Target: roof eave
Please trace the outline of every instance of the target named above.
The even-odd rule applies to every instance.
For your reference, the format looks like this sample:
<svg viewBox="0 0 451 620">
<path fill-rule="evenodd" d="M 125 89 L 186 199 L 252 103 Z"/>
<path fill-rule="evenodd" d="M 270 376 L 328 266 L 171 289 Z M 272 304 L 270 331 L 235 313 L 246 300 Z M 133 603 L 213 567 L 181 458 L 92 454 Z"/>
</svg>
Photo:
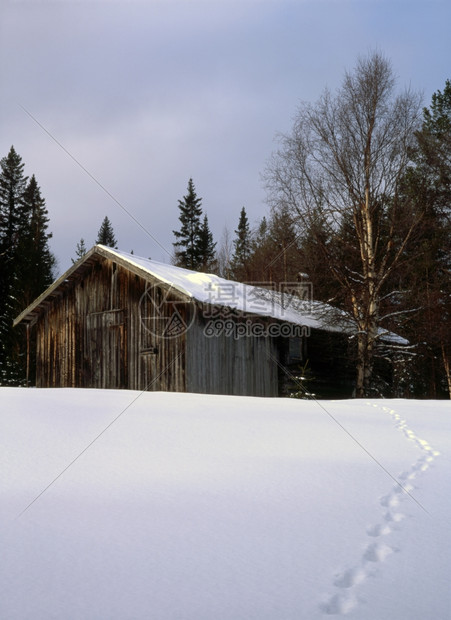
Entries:
<svg viewBox="0 0 451 620">
<path fill-rule="evenodd" d="M 14 319 L 13 324 L 14 327 L 23 322 L 33 325 L 36 322 L 44 304 L 48 303 L 59 294 L 59 290 L 66 282 L 71 280 L 75 274 L 83 270 L 83 266 L 91 264 L 93 256 L 101 256 L 113 261 L 126 269 L 132 273 L 146 280 L 158 279 L 140 266 L 125 259 L 105 246 L 99 245 L 95 245 L 82 257 L 78 260 L 20 314 Z M 173 288 L 180 295 L 188 301 L 191 301 L 184 291 L 179 290 L 175 287 L 162 281 L 161 283 L 162 288 Z"/>
<path fill-rule="evenodd" d="M 13 326 L 17 325 L 23 321 L 32 324 L 37 320 L 37 313 L 33 312 L 67 280 L 76 272 L 78 271 L 80 267 L 96 253 L 98 246 L 93 246 L 86 254 L 77 261 L 65 272 L 56 280 L 36 299 L 20 314 L 14 319 Z"/>
</svg>

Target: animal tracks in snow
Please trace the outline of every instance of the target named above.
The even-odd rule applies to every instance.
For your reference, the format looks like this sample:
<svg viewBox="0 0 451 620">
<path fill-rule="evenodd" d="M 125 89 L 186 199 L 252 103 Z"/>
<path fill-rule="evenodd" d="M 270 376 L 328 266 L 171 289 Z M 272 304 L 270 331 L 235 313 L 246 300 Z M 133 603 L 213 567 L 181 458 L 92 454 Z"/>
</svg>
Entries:
<svg viewBox="0 0 451 620">
<path fill-rule="evenodd" d="M 368 562 L 374 562 L 372 563 L 380 562 L 384 561 L 395 549 L 383 543 L 371 543 L 366 549 L 363 555 L 363 559 Z"/>
<path fill-rule="evenodd" d="M 358 604 L 358 599 L 355 592 L 356 587 L 370 577 L 375 574 L 375 568 L 377 564 L 385 561 L 388 556 L 397 551 L 394 547 L 388 545 L 383 542 L 374 542 L 367 545 L 357 566 L 348 569 L 342 573 L 337 575 L 334 581 L 334 585 L 339 589 L 329 600 L 321 605 L 320 608 L 325 614 L 332 615 L 345 615 L 354 609 Z M 376 534 L 375 526 L 373 533 L 368 535 L 375 537 L 383 535 L 382 533 Z M 392 529 L 388 528 L 385 533 L 390 533 Z M 385 526 L 381 526 L 383 530 Z"/>
<path fill-rule="evenodd" d="M 335 579 L 334 584 L 341 588 L 349 588 L 356 585 L 360 583 L 366 579 L 366 574 L 362 567 L 356 567 L 346 571 Z"/>
<path fill-rule="evenodd" d="M 349 568 L 336 575 L 333 584 L 337 589 L 330 598 L 320 605 L 320 610 L 326 615 L 346 615 L 356 608 L 359 602 L 356 592 L 357 588 L 369 578 L 376 574 L 378 565 L 387 560 L 391 554 L 400 551 L 396 547 L 385 542 L 384 538 L 399 529 L 406 515 L 402 510 L 402 504 L 411 493 L 415 490 L 414 481 L 429 469 L 436 457 L 440 455 L 427 441 L 417 436 L 415 432 L 409 428 L 406 421 L 395 410 L 388 407 L 381 407 L 383 411 L 391 416 L 398 430 L 403 433 L 408 441 L 413 441 L 421 451 L 421 455 L 409 469 L 401 472 L 397 478 L 399 483 L 393 486 L 390 492 L 380 498 L 379 502 L 382 512 L 380 521 L 367 527 L 366 532 L 368 542 L 359 560 L 354 567 Z M 367 403 L 371 406 L 380 407 L 376 403 Z"/>
<path fill-rule="evenodd" d="M 377 537 L 391 533 L 392 530 L 390 526 L 386 524 L 377 524 L 368 528 L 367 529 L 367 534 L 372 537 Z"/>
</svg>

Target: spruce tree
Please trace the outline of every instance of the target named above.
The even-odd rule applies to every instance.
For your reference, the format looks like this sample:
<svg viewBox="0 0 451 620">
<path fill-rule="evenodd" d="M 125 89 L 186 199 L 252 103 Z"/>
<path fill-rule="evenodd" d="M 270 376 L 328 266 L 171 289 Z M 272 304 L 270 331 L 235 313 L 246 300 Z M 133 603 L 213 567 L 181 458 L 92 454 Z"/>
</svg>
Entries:
<svg viewBox="0 0 451 620">
<path fill-rule="evenodd" d="M 53 282 L 56 260 L 50 249 L 49 244 L 52 234 L 48 232 L 48 213 L 34 174 L 30 180 L 23 195 L 24 216 L 24 225 L 20 234 L 17 250 L 16 266 L 18 281 L 16 292 L 17 308 L 15 314 L 19 313 L 43 292 Z M 12 353 L 13 360 L 18 360 L 20 367 L 20 383 L 25 376 L 30 384 L 35 382 L 35 331 L 30 334 L 27 348 L 27 335 L 22 324 L 14 329 L 14 347 Z M 28 347 L 28 360 L 26 354 Z"/>
<path fill-rule="evenodd" d="M 216 244 L 213 240 L 213 236 L 209 227 L 207 215 L 205 213 L 199 235 L 199 270 L 209 272 L 215 271 L 217 267 L 216 252 L 215 253 Z"/>
<path fill-rule="evenodd" d="M 264 215 L 262 219 L 259 223 L 254 234 L 252 235 L 252 239 L 251 248 L 253 254 L 256 250 L 266 245 L 270 241 L 269 228 L 267 219 Z"/>
<path fill-rule="evenodd" d="M 47 231 L 48 225 L 47 210 L 34 174 L 29 182 L 24 173 L 24 163 L 12 146 L 8 156 L 1 160 L 0 185 L 0 384 L 19 384 L 24 382 L 27 373 L 26 352 L 26 335 L 22 326 L 13 328 L 12 324 L 15 317 L 52 283 L 55 260 L 47 244 L 51 236 Z M 34 355 L 30 355 L 30 361 L 34 359 Z"/>
<path fill-rule="evenodd" d="M 98 232 L 98 235 L 95 243 L 107 246 L 117 250 L 117 243 L 112 225 L 108 217 L 106 215 Z"/>
<path fill-rule="evenodd" d="M 249 261 L 251 253 L 251 246 L 252 242 L 250 228 L 244 205 L 241 211 L 237 229 L 235 231 L 236 237 L 233 242 L 234 248 L 234 252 L 231 263 L 231 267 L 232 277 L 239 281 L 247 280 L 249 273 Z"/>
<path fill-rule="evenodd" d="M 24 221 L 24 215 L 23 196 L 27 182 L 27 177 L 24 176 L 24 165 L 21 158 L 12 146 L 7 156 L 1 159 L 0 164 L 0 256 L 3 261 L 12 261 L 17 246 L 18 236 L 18 232 Z M 2 276 L 7 277 L 9 274 L 2 270 Z M 2 267 L 4 270 L 4 262 L 2 262 Z"/>
<path fill-rule="evenodd" d="M 267 218 L 263 216 L 256 229 L 251 235 L 251 252 L 248 269 L 248 281 L 252 281 L 258 283 L 272 282 L 271 277 L 271 272 L 266 268 L 272 259 L 271 239 L 269 229 Z"/>
<path fill-rule="evenodd" d="M 20 365 L 17 360 L 13 358 L 13 351 L 15 347 L 15 335 L 12 328 L 12 323 L 17 311 L 17 301 L 18 275 L 16 267 L 17 248 L 21 230 L 25 225 L 25 217 L 23 201 L 23 195 L 26 187 L 27 179 L 24 175 L 24 164 L 12 145 L 8 155 L 0 161 L 0 304 L 0 384 L 15 383 L 20 375 Z"/>
<path fill-rule="evenodd" d="M 51 284 L 54 278 L 55 256 L 50 252 L 49 244 L 52 234 L 47 232 L 49 220 L 45 202 L 41 195 L 41 191 L 33 174 L 23 194 L 24 224 L 18 244 L 17 268 L 19 273 L 20 287 L 20 304 L 24 309 Z"/>
<path fill-rule="evenodd" d="M 202 209 L 201 205 L 202 199 L 197 197 L 194 184 L 191 177 L 188 183 L 187 193 L 179 203 L 180 212 L 179 217 L 181 227 L 179 231 L 173 231 L 177 241 L 173 244 L 176 249 L 175 254 L 175 265 L 189 269 L 196 270 L 201 268 L 203 263 L 202 232 L 201 215 L 202 217 Z"/>
</svg>

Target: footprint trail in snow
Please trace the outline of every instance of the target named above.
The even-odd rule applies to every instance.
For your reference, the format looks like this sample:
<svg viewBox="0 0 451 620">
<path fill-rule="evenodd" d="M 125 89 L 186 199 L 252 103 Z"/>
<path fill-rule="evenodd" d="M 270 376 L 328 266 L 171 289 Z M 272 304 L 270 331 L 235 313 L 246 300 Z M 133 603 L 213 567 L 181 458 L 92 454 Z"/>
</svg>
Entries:
<svg viewBox="0 0 451 620">
<path fill-rule="evenodd" d="M 418 437 L 397 412 L 389 407 L 382 407 L 382 410 L 391 416 L 396 426 L 405 436 L 408 440 L 414 442 L 423 453 L 409 470 L 404 471 L 398 476 L 399 484 L 394 485 L 389 493 L 380 498 L 380 503 L 382 514 L 380 522 L 370 525 L 367 529 L 368 543 L 363 553 L 355 566 L 347 569 L 337 575 L 333 583 L 336 589 L 334 594 L 320 605 L 320 610 L 327 615 L 346 615 L 355 609 L 359 603 L 356 591 L 358 586 L 374 575 L 379 564 L 384 562 L 393 553 L 400 550 L 384 541 L 384 537 L 399 529 L 401 523 L 406 516 L 401 509 L 401 504 L 414 489 L 412 482 L 419 476 L 427 471 L 440 452 L 432 448 L 428 442 Z M 366 403 L 375 407 L 380 406 L 373 403 Z"/>
</svg>

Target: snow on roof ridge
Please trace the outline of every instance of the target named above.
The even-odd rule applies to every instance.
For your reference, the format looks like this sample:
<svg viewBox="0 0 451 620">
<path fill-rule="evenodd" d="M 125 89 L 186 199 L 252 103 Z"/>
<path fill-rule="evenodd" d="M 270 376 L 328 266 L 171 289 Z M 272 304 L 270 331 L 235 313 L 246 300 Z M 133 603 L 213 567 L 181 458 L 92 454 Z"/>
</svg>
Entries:
<svg viewBox="0 0 451 620">
<path fill-rule="evenodd" d="M 325 304 L 311 300 L 304 300 L 265 288 L 226 279 L 214 274 L 199 272 L 134 255 L 123 251 L 101 246 L 103 249 L 118 255 L 124 260 L 131 263 L 191 298 L 203 303 L 226 307 L 252 315 L 265 316 L 290 323 L 331 331 L 344 331 L 343 326 L 334 325 L 326 323 L 320 315 L 329 307 Z M 214 292 L 220 295 L 212 298 Z M 226 293 L 232 293 L 232 297 L 228 297 Z M 317 312 L 313 313 L 313 303 Z"/>
<path fill-rule="evenodd" d="M 120 250 L 97 244 L 100 247 L 110 252 L 118 255 L 129 262 L 140 268 L 144 268 L 149 274 L 153 275 L 164 282 L 173 286 L 188 296 L 193 297 L 191 293 L 181 287 L 175 286 L 173 282 L 165 278 L 159 274 L 144 266 L 143 263 L 148 263 L 157 265 L 163 267 L 171 267 L 175 269 L 179 269 L 185 271 L 190 271 L 185 269 L 147 258 L 142 257 Z"/>
</svg>

